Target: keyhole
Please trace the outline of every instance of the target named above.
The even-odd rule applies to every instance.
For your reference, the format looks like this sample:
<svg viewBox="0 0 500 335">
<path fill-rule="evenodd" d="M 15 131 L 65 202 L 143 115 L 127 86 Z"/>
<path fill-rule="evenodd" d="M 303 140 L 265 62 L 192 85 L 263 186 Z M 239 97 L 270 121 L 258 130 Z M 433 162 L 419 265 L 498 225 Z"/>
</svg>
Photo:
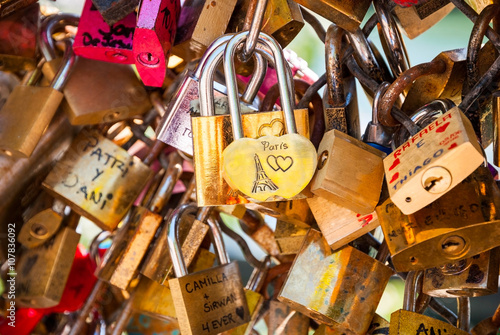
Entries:
<svg viewBox="0 0 500 335">
<path fill-rule="evenodd" d="M 431 177 L 426 180 L 425 183 L 426 186 L 424 187 L 426 191 L 430 191 L 436 184 L 440 182 L 443 178 L 442 176 L 438 177 Z"/>
<path fill-rule="evenodd" d="M 140 53 L 137 57 L 137 59 L 143 66 L 150 67 L 155 67 L 159 66 L 160 62 L 160 59 L 152 54 L 151 52 L 142 52 L 144 53 Z"/>
<path fill-rule="evenodd" d="M 463 252 L 466 247 L 466 243 L 465 241 L 462 237 L 458 236 L 449 236 L 441 243 L 441 247 L 444 253 L 452 255 L 457 255 Z"/>
</svg>

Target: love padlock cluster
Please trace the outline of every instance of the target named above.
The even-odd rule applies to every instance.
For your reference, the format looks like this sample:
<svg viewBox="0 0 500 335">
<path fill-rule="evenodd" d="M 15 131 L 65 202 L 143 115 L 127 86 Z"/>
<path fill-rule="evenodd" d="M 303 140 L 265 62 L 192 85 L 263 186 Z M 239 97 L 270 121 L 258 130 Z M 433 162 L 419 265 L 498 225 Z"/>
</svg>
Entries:
<svg viewBox="0 0 500 335">
<path fill-rule="evenodd" d="M 484 320 L 471 326 L 470 298 L 497 294 L 500 258 L 500 192 L 497 173 L 500 159 L 500 4 L 492 0 L 184 0 L 85 0 L 81 16 L 54 11 L 52 6 L 32 0 L 0 0 L 0 174 L 1 262 L 0 334 L 242 334 L 292 334 L 495 335 L 500 327 L 500 307 L 479 317 Z M 467 47 L 441 52 L 429 62 L 411 66 L 401 33 L 412 39 L 419 36 L 456 8 L 474 23 Z M 296 53 L 286 48 L 307 22 L 324 45 L 326 73 L 318 77 Z M 405 281 L 403 308 L 392 313 L 389 320 L 375 313 L 390 278 L 396 275 Z M 237 263 L 229 259 L 222 233 L 241 247 L 246 262 L 254 269 L 245 287 Z M 358 102 L 357 82 L 372 105 L 371 120 L 362 133 Z M 381 53 L 368 37 L 376 26 L 383 49 Z M 457 299 L 456 313 L 444 305 L 442 298 Z M 267 255 L 259 260 L 254 245 L 258 245 Z M 442 319 L 423 315 L 430 308 Z M 91 234 L 89 220 L 100 230 Z M 486 160 L 492 146 L 493 165 Z M 318 16 L 330 22 L 325 30 Z"/>
</svg>

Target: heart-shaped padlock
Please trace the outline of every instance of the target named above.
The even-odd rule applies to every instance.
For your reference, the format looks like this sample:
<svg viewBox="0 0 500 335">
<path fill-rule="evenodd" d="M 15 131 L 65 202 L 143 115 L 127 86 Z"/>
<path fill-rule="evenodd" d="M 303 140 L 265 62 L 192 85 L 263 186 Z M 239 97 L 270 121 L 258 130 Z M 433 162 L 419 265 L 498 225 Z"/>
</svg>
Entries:
<svg viewBox="0 0 500 335">
<path fill-rule="evenodd" d="M 314 174 L 317 162 L 317 155 L 314 145 L 305 137 L 297 133 L 292 105 L 292 97 L 286 83 L 290 84 L 282 51 L 276 41 L 264 33 L 259 34 L 260 41 L 268 46 L 273 53 L 278 80 L 287 134 L 282 136 L 273 136 L 268 133 L 256 139 L 244 138 L 242 129 L 241 116 L 236 85 L 230 83 L 236 83 L 235 65 L 233 61 L 238 45 L 246 39 L 248 32 L 243 32 L 234 36 L 228 43 L 224 56 L 224 68 L 228 90 L 228 100 L 231 117 L 234 140 L 223 152 L 222 163 L 224 178 L 231 188 L 238 190 L 256 201 L 264 201 L 277 200 L 281 198 L 289 199 L 300 193 L 307 186 Z M 269 124 L 271 130 L 273 125 Z"/>
</svg>

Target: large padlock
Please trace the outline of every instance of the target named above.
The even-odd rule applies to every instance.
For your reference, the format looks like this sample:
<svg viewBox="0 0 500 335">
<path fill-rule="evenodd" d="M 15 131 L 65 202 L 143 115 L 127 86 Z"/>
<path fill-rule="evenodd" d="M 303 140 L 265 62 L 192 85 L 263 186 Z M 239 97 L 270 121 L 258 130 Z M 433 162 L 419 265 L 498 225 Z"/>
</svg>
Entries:
<svg viewBox="0 0 500 335">
<path fill-rule="evenodd" d="M 463 296 L 473 297 L 493 294 L 497 293 L 498 289 L 500 251 L 499 247 L 482 253 L 469 258 L 461 260 L 425 270 L 424 274 L 422 292 L 431 296 L 453 298 Z"/>
<path fill-rule="evenodd" d="M 83 129 L 75 139 L 67 153 L 54 167 L 43 183 L 44 188 L 55 197 L 67 203 L 79 214 L 88 218 L 103 229 L 112 231 L 129 210 L 132 204 L 148 181 L 153 171 L 136 157 L 131 156 L 123 149 L 94 131 Z"/>
<path fill-rule="evenodd" d="M 24 70 L 33 70 L 36 68 L 37 44 L 37 37 L 38 23 L 40 15 L 40 6 L 36 3 L 0 19 L 0 30 L 3 34 L 0 34 L 0 70 L 16 72 Z M 0 4 L 0 11 L 4 10 L 3 4 Z M 24 1 L 13 1 L 21 4 Z"/>
<path fill-rule="evenodd" d="M 174 305 L 182 334 L 204 334 L 212 331 L 221 332 L 237 327 L 250 321 L 250 317 L 237 263 L 233 262 L 230 263 L 222 240 L 222 236 L 217 222 L 209 218 L 210 225 L 214 240 L 214 244 L 218 254 L 220 266 L 191 274 L 187 274 L 187 269 L 181 254 L 177 238 L 175 221 L 169 227 L 168 239 L 171 257 L 177 278 L 169 280 Z"/>
<path fill-rule="evenodd" d="M 197 199 L 198 205 L 208 206 L 232 204 L 248 201 L 239 193 L 231 189 L 223 177 L 222 164 L 223 150 L 234 140 L 230 130 L 231 122 L 229 115 L 213 115 L 213 99 L 211 85 L 211 77 L 216 66 L 222 55 L 220 55 L 214 62 L 210 64 L 210 68 L 203 72 L 200 82 L 200 97 L 201 117 L 192 117 L 194 160 L 197 167 L 195 171 L 197 187 Z M 282 111 L 243 114 L 241 118 L 243 122 L 243 134 L 253 139 L 271 134 L 276 136 L 282 134 L 285 129 L 285 122 L 294 122 L 288 116 L 294 114 L 299 134 L 308 137 L 309 130 L 307 109 L 303 109 L 287 114 L 286 121 Z M 279 59 L 278 73 L 281 77 L 279 81 L 286 80 L 285 65 L 278 50 L 274 45 L 275 56 Z M 283 170 L 271 159 L 274 169 L 270 167 L 273 173 L 278 173 Z M 255 156 L 251 156 L 250 168 L 254 171 L 258 167 L 255 160 Z M 229 100 L 230 111 L 238 112 L 231 103 L 239 103 L 236 95 L 236 101 Z M 285 162 L 280 162 L 284 169 L 289 168 L 291 158 Z M 288 92 L 284 101 L 288 102 L 291 96 Z M 231 76 L 230 82 L 235 84 L 235 76 Z M 258 177 L 253 173 L 251 180 Z M 286 103 L 287 108 L 291 107 L 291 103 Z M 247 32 L 240 36 L 246 36 Z M 267 179 L 261 179 L 265 183 Z M 233 122 L 238 118 L 234 117 Z M 283 90 L 289 91 L 283 87 Z"/>
<path fill-rule="evenodd" d="M 180 0 L 154 0 L 141 2 L 138 14 L 137 25 L 134 34 L 133 52 L 137 70 L 143 82 L 147 86 L 162 87 L 165 80 L 170 50 L 173 44 L 176 33 L 177 23 L 180 11 Z"/>
<path fill-rule="evenodd" d="M 374 316 L 376 307 L 379 302 L 386 285 L 393 272 L 389 267 L 358 250 L 350 246 L 345 247 L 333 252 L 328 244 L 319 231 L 311 229 L 306 237 L 301 249 L 298 253 L 286 280 L 278 296 L 278 300 L 284 302 L 294 309 L 308 316 L 337 330 L 355 334 L 362 334 L 366 333 Z"/>
<path fill-rule="evenodd" d="M 74 51 L 76 55 L 96 60 L 125 64 L 133 64 L 134 60 L 133 51 L 132 52 L 134 30 L 136 26 L 136 17 L 135 13 L 131 13 L 122 19 L 111 25 L 106 22 L 91 0 L 86 0 L 79 20 L 78 29 L 73 46 Z"/>
<path fill-rule="evenodd" d="M 31 249 L 26 249 L 23 253 L 16 267 L 19 274 L 16 281 L 16 302 L 21 306 L 27 307 L 44 308 L 55 306 L 60 302 L 71 268 L 80 236 L 75 230 L 79 220 L 79 216 L 72 212 L 67 218 L 67 224 L 60 228 L 52 237 L 48 239 L 41 245 Z"/>
<path fill-rule="evenodd" d="M 72 74 L 64 89 L 64 99 L 61 106 L 72 124 L 79 125 L 94 124 L 121 120 L 145 113 L 151 108 L 149 96 L 130 65 L 105 62 L 79 57 L 76 61 Z M 53 78 L 60 63 L 55 51 L 52 34 L 61 24 L 78 25 L 78 18 L 72 14 L 59 14 L 48 17 L 43 23 L 40 32 L 40 49 L 47 62 L 42 69 L 45 77 L 49 79 Z"/>
<path fill-rule="evenodd" d="M 15 157 L 28 157 L 32 154 L 40 139 L 56 112 L 64 96 L 61 91 L 64 87 L 71 72 L 75 59 L 70 43 L 67 40 L 65 55 L 63 58 L 61 65 L 51 83 L 50 87 L 33 86 L 36 82 L 41 71 L 38 67 L 33 72 L 28 74 L 26 85 L 16 86 L 0 111 L 0 149 L 2 153 Z"/>
<path fill-rule="evenodd" d="M 415 334 L 421 332 L 435 333 L 465 335 L 469 333 L 446 322 L 435 319 L 431 317 L 416 313 L 417 293 L 421 291 L 421 286 L 422 272 L 415 272 L 411 271 L 407 276 L 405 284 L 405 292 L 403 305 L 403 309 L 397 311 L 391 314 L 389 332 L 390 335 L 407 334 Z"/>
<path fill-rule="evenodd" d="M 500 196 L 500 191 L 495 183 L 489 170 L 485 167 L 480 167 L 452 190 L 427 206 L 412 214 L 407 216 L 389 199 L 377 207 L 377 213 L 392 257 L 392 261 L 396 270 L 403 272 L 430 268 L 468 258 L 493 248 L 499 245 L 496 226 L 499 222 L 498 212 Z M 431 253 L 434 257 L 425 257 Z"/>
<path fill-rule="evenodd" d="M 95 6 L 102 16 L 104 20 L 108 25 L 112 25 L 121 20 L 134 11 L 139 4 L 140 0 L 92 0 L 92 2 Z"/>
<path fill-rule="evenodd" d="M 182 172 L 182 160 L 177 152 L 172 152 L 168 157 L 168 167 L 153 197 L 143 206 L 138 206 L 133 209 L 129 219 L 117 233 L 113 240 L 113 244 L 107 251 L 100 267 L 97 273 L 98 277 L 125 291 L 135 276 L 140 264 L 164 218 L 160 215 L 163 208 L 170 198 L 173 189 Z"/>
<path fill-rule="evenodd" d="M 472 125 L 458 107 L 454 107 L 446 113 L 432 122 L 384 159 L 384 168 L 386 175 L 387 185 L 391 199 L 403 213 L 410 214 L 415 212 L 441 197 L 463 180 L 481 165 L 484 160 L 481 147 L 477 140 Z"/>
</svg>

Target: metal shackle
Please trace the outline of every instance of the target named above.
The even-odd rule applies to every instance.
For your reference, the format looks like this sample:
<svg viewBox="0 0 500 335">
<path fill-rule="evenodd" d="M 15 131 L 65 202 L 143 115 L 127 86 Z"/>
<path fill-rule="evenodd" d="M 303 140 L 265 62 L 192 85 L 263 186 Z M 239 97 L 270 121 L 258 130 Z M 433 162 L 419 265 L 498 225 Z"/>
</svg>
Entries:
<svg viewBox="0 0 500 335">
<path fill-rule="evenodd" d="M 342 38 L 344 33 L 343 29 L 331 23 L 327 30 L 325 40 L 325 55 L 327 79 L 328 103 L 335 107 L 341 107 L 346 104 L 346 100 L 344 92 L 342 65 Z"/>
<path fill-rule="evenodd" d="M 238 95 L 236 84 L 236 74 L 234 62 L 233 60 L 237 51 L 239 44 L 245 41 L 248 36 L 248 32 L 243 32 L 235 35 L 228 43 L 224 55 L 224 69 L 228 94 L 228 99 L 233 131 L 233 136 L 235 140 L 243 138 L 243 132 Z M 278 79 L 282 108 L 284 113 L 286 130 L 288 134 L 297 133 L 293 108 L 293 96 L 290 92 L 289 87 L 285 86 L 287 82 L 291 86 L 290 78 L 287 74 L 287 64 L 280 46 L 275 39 L 264 33 L 260 33 L 259 37 L 259 41 L 267 46 L 272 52 Z"/>
<path fill-rule="evenodd" d="M 405 283 L 404 297 L 403 302 L 403 309 L 412 312 L 416 313 L 417 305 L 417 294 L 421 294 L 422 289 L 423 271 L 410 271 L 407 276 Z"/>
<path fill-rule="evenodd" d="M 79 18 L 77 15 L 65 13 L 58 13 L 49 16 L 44 19 L 41 25 L 39 39 L 39 47 L 42 55 L 45 59 L 48 62 L 57 58 L 55 48 L 55 44 L 52 36 L 55 31 L 62 26 L 69 25 L 76 27 L 78 27 L 79 22 Z"/>
<path fill-rule="evenodd" d="M 390 134 L 386 128 L 378 122 L 379 105 L 382 98 L 390 84 L 387 82 L 383 82 L 378 88 L 376 92 L 373 100 L 372 113 L 372 120 L 368 122 L 365 132 L 363 136 L 363 141 L 369 143 L 374 143 L 386 147 L 390 146 L 392 138 Z"/>
</svg>

